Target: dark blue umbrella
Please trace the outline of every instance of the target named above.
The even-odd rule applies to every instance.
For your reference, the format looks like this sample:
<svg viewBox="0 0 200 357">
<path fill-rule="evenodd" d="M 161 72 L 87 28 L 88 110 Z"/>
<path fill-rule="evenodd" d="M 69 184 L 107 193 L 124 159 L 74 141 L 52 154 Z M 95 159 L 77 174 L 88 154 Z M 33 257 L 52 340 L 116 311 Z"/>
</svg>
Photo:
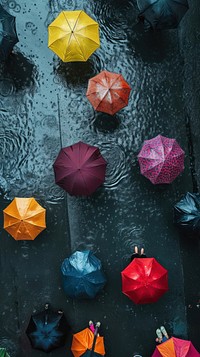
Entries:
<svg viewBox="0 0 200 357">
<path fill-rule="evenodd" d="M 17 33 L 16 32 L 16 28 L 15 17 L 11 15 L 0 5 L 0 60 L 2 61 L 6 60 L 6 59 L 11 52 L 14 46 L 18 41 Z"/>
<path fill-rule="evenodd" d="M 63 283 L 64 290 L 67 295 L 72 298 L 87 298 L 91 299 L 95 297 L 98 292 L 103 288 L 106 282 L 105 276 L 102 270 L 102 266 L 100 261 L 91 251 L 87 250 L 85 251 L 77 251 L 63 261 L 61 268 Z"/>
<path fill-rule="evenodd" d="M 195 232 L 200 231 L 200 194 L 196 193 L 190 193 L 188 192 L 174 207 L 174 219 L 176 224 L 180 227 L 186 230 Z"/>
<path fill-rule="evenodd" d="M 45 352 L 49 352 L 56 348 L 63 346 L 65 343 L 66 337 L 70 329 L 70 328 L 62 311 L 53 311 L 50 309 L 48 304 L 45 305 L 45 310 L 39 313 L 32 315 L 28 326 L 26 332 L 30 340 L 31 344 L 33 348 L 41 350 Z"/>
<path fill-rule="evenodd" d="M 189 7 L 188 4 L 188 0 L 137 0 L 138 7 L 140 11 L 139 18 L 140 20 L 144 21 L 145 27 L 148 28 L 153 28 L 154 30 L 171 29 L 176 28 Z"/>
</svg>

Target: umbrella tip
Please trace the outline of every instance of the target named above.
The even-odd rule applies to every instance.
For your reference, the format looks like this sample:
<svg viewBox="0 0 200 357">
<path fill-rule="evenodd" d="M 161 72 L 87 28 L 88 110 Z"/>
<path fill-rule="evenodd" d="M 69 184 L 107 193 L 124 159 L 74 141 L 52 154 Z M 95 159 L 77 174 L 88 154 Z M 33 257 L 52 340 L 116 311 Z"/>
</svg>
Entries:
<svg viewBox="0 0 200 357">
<path fill-rule="evenodd" d="M 49 308 L 49 303 L 45 303 L 45 310 L 48 310 Z"/>
</svg>

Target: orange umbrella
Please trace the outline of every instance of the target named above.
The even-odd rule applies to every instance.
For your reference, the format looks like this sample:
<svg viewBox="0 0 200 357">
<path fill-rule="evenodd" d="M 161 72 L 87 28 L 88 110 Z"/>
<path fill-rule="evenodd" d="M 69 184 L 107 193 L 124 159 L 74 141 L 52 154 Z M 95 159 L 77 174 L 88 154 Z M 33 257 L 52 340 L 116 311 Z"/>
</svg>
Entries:
<svg viewBox="0 0 200 357">
<path fill-rule="evenodd" d="M 94 339 L 94 335 L 92 331 L 88 328 L 85 328 L 85 329 L 73 335 L 73 337 L 71 349 L 74 356 L 75 357 L 79 357 L 83 356 L 86 351 L 92 349 L 92 347 Z M 105 355 L 104 341 L 104 338 L 97 335 L 96 340 L 95 346 L 93 351 L 103 356 Z"/>
<path fill-rule="evenodd" d="M 38 202 L 33 198 L 20 198 L 16 197 L 4 210 L 4 227 L 11 236 L 16 240 L 34 240 L 40 232 L 46 228 L 45 216 L 46 210 L 38 204 Z"/>
<path fill-rule="evenodd" d="M 95 110 L 113 115 L 121 109 L 128 105 L 129 96 L 131 89 L 129 85 L 125 80 L 122 75 L 104 70 L 100 73 L 94 77 L 89 80 L 88 85 L 86 96 L 94 108 Z"/>
</svg>

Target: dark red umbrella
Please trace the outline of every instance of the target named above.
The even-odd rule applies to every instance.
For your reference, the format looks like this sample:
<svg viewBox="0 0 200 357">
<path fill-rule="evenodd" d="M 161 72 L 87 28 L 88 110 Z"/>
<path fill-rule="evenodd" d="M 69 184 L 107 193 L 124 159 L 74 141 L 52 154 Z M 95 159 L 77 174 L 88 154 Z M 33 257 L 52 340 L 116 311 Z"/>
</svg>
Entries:
<svg viewBox="0 0 200 357">
<path fill-rule="evenodd" d="M 124 79 L 122 75 L 106 71 L 102 71 L 102 72 L 89 80 L 86 96 L 93 106 L 95 110 L 113 115 L 128 104 L 129 95 L 131 90 L 131 88 L 127 82 Z"/>
<path fill-rule="evenodd" d="M 157 262 L 155 258 L 136 258 L 121 272 L 122 278 L 122 292 L 130 298 L 134 303 L 139 304 L 144 304 L 156 302 L 168 289 L 168 273 L 166 269 Z"/>
<path fill-rule="evenodd" d="M 90 195 L 105 181 L 106 161 L 102 156 L 98 148 L 81 142 L 81 141 L 73 145 L 61 149 L 58 156 L 55 161 L 53 165 L 55 177 L 55 182 L 66 191 L 71 195 L 82 196 L 86 195 Z"/>
<path fill-rule="evenodd" d="M 141 174 L 148 178 L 153 184 L 168 184 L 172 182 L 184 169 L 184 152 L 179 145 L 175 139 L 168 138 L 161 135 L 159 135 L 149 140 L 145 140 L 143 144 L 142 148 L 138 156 Z"/>
</svg>

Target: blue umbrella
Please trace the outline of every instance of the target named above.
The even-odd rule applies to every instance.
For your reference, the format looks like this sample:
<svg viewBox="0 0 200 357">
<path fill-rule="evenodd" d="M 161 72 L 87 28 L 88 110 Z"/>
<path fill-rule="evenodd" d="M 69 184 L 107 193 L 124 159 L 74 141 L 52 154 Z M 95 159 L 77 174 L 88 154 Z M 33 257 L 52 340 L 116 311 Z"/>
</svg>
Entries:
<svg viewBox="0 0 200 357">
<path fill-rule="evenodd" d="M 14 45 L 18 42 L 18 39 L 16 31 L 15 17 L 11 15 L 0 5 L 0 60 L 3 61 L 6 59 L 12 50 Z"/>
<path fill-rule="evenodd" d="M 41 312 L 31 316 L 26 332 L 29 339 L 33 348 L 41 350 L 45 352 L 49 352 L 56 348 L 64 345 L 66 338 L 68 332 L 70 328 L 62 311 L 57 311 L 55 312 L 50 309 L 48 304 L 45 305 L 45 310 Z"/>
<path fill-rule="evenodd" d="M 84 251 L 77 251 L 63 261 L 61 268 L 63 283 L 64 290 L 67 295 L 72 298 L 87 298 L 91 299 L 95 297 L 98 292 L 103 288 L 106 282 L 105 276 L 102 270 L 102 266 L 100 261 L 89 249 Z"/>
<path fill-rule="evenodd" d="M 200 194 L 196 193 L 190 193 L 188 192 L 174 207 L 174 218 L 175 222 L 179 227 L 189 231 L 191 231 L 195 232 L 200 231 Z"/>
<path fill-rule="evenodd" d="M 139 18 L 144 21 L 146 29 L 153 28 L 154 30 L 171 29 L 176 28 L 189 7 L 188 4 L 188 0 L 137 0 L 138 7 L 140 11 Z"/>
</svg>

